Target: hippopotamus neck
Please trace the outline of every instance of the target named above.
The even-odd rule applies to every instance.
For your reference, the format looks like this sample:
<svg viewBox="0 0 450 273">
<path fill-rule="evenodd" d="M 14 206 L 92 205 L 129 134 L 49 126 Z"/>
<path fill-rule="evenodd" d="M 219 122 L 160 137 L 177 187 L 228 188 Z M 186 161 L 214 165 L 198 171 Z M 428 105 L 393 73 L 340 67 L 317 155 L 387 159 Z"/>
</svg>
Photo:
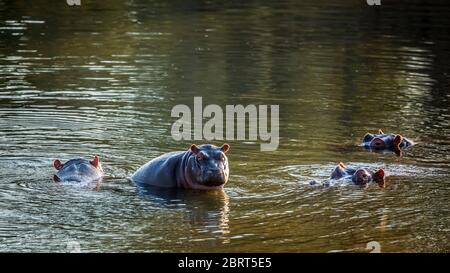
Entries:
<svg viewBox="0 0 450 273">
<path fill-rule="evenodd" d="M 182 154 L 181 153 L 181 158 L 178 163 L 175 167 L 175 172 L 177 187 L 180 188 L 188 188 L 189 183 L 187 178 L 186 177 L 186 172 L 185 172 L 189 157 L 190 153 L 191 152 L 187 151 Z"/>
</svg>

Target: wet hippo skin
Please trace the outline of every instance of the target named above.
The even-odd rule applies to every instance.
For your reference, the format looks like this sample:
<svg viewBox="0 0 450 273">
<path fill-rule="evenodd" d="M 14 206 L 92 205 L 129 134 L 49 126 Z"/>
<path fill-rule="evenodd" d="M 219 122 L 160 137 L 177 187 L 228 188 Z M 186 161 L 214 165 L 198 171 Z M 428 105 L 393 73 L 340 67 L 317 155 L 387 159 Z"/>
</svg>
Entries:
<svg viewBox="0 0 450 273">
<path fill-rule="evenodd" d="M 164 154 L 150 161 L 141 167 L 132 175 L 131 180 L 139 185 L 147 185 L 170 188 L 198 189 L 202 190 L 217 189 L 222 188 L 228 180 L 229 174 L 228 160 L 226 154 L 230 148 L 229 144 L 224 144 L 220 147 L 208 144 L 198 146 L 194 144 L 186 151 L 179 151 Z"/>
<path fill-rule="evenodd" d="M 401 155 L 401 150 L 415 145 L 415 143 L 411 140 L 406 138 L 399 134 L 386 134 L 381 130 L 379 130 L 378 134 L 374 134 L 368 133 L 364 136 L 362 145 L 367 149 L 373 151 L 390 151 L 396 153 L 397 155 Z"/>
<path fill-rule="evenodd" d="M 352 181 L 355 185 L 365 186 L 370 183 L 373 182 L 377 183 L 380 187 L 385 187 L 385 173 L 383 169 L 373 170 L 369 168 L 357 168 L 347 167 L 342 161 L 333 171 L 330 178 L 332 180 L 344 179 L 348 179 Z"/>
<path fill-rule="evenodd" d="M 97 154 L 92 161 L 80 158 L 76 159 L 72 159 L 63 164 L 60 160 L 54 160 L 53 165 L 58 171 L 53 177 L 55 182 L 88 182 L 98 180 L 103 177 L 104 173 L 100 163 L 100 159 Z"/>
</svg>

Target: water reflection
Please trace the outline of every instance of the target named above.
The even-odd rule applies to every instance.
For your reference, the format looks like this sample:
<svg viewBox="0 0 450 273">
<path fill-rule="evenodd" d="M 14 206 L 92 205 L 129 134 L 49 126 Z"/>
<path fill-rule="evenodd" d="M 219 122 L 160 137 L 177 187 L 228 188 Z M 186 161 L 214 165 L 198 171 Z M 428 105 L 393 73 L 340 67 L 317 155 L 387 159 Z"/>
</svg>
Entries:
<svg viewBox="0 0 450 273">
<path fill-rule="evenodd" d="M 223 244 L 229 242 L 227 235 L 230 233 L 229 228 L 229 198 L 225 191 L 221 190 L 205 192 L 199 191 L 176 189 L 171 189 L 149 186 L 139 186 L 138 192 L 140 196 L 152 203 L 154 206 L 172 209 L 180 209 L 184 211 L 185 215 L 185 220 L 191 224 L 194 237 L 197 233 L 201 234 L 207 233 L 218 240 Z M 211 238 L 206 239 L 210 240 Z"/>
<path fill-rule="evenodd" d="M 448 60 L 450 56 L 450 9 L 445 1 L 383 1 L 382 9 L 374 9 L 362 2 L 321 0 L 261 2 L 246 1 L 221 3 L 208 1 L 88 1 L 75 9 L 60 1 L 39 0 L 32 3 L 0 0 L 0 238 L 0 251 L 65 251 L 66 240 L 80 241 L 82 251 L 294 251 L 366 251 L 367 242 L 380 241 L 383 251 L 448 251 L 448 191 L 450 152 L 450 124 Z M 275 153 L 260 153 L 259 143 L 229 141 L 233 148 L 229 155 L 231 175 L 225 191 L 212 194 L 140 192 L 126 178 L 145 162 L 163 153 L 186 148 L 192 143 L 174 141 L 170 136 L 172 106 L 179 104 L 192 105 L 194 96 L 202 96 L 204 104 L 280 105 L 280 147 Z M 83 156 L 96 153 L 102 157 L 107 175 L 98 191 L 72 185 L 57 185 L 52 182 L 51 159 Z M 387 172 L 387 188 L 362 190 L 348 187 L 313 188 L 307 183 L 312 179 L 325 180 L 339 161 L 367 167 L 383 167 Z M 358 146 L 364 133 L 379 129 L 400 133 L 419 143 L 399 157 L 389 154 L 369 153 Z"/>
</svg>

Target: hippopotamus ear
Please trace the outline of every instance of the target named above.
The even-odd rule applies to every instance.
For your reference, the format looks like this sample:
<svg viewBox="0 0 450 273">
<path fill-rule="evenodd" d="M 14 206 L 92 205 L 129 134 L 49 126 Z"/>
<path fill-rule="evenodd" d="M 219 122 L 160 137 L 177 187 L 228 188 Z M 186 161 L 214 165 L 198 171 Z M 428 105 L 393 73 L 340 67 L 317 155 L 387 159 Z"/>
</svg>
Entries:
<svg viewBox="0 0 450 273">
<path fill-rule="evenodd" d="M 229 151 L 230 147 L 230 145 L 226 143 L 222 145 L 221 150 L 223 153 L 227 153 Z"/>
<path fill-rule="evenodd" d="M 63 166 L 63 165 L 60 160 L 57 159 L 53 161 L 53 166 L 58 170 L 62 168 Z"/>
<path fill-rule="evenodd" d="M 399 146 L 403 140 L 403 137 L 399 134 L 397 134 L 396 136 L 395 134 L 394 141 L 395 146 Z"/>
<path fill-rule="evenodd" d="M 375 182 L 381 187 L 384 188 L 385 186 L 385 173 L 383 169 L 379 169 L 374 173 L 372 177 Z"/>
<path fill-rule="evenodd" d="M 197 154 L 201 151 L 200 150 L 196 144 L 192 144 L 190 148 L 190 149 L 192 152 L 192 153 L 196 155 Z"/>
<path fill-rule="evenodd" d="M 363 138 L 363 141 L 364 143 L 369 142 L 374 138 L 373 134 L 368 133 L 367 132 Z"/>
<path fill-rule="evenodd" d="M 401 151 L 401 146 L 400 146 L 403 140 L 403 138 L 402 136 L 398 134 L 399 135 L 395 135 L 394 140 L 393 139 L 394 145 L 393 150 L 397 156 L 401 156 L 402 152 Z"/>
<path fill-rule="evenodd" d="M 344 171 L 344 169 L 347 167 L 343 164 L 345 163 L 340 162 L 335 168 L 332 172 L 330 178 L 333 179 L 338 179 L 342 178 Z"/>
<path fill-rule="evenodd" d="M 380 128 L 378 131 L 378 134 L 384 134 L 384 133 Z"/>
<path fill-rule="evenodd" d="M 99 165 L 100 163 L 98 154 L 97 156 L 96 154 L 94 158 L 91 162 L 90 160 L 90 164 L 91 164 L 95 167 L 97 168 Z"/>
</svg>

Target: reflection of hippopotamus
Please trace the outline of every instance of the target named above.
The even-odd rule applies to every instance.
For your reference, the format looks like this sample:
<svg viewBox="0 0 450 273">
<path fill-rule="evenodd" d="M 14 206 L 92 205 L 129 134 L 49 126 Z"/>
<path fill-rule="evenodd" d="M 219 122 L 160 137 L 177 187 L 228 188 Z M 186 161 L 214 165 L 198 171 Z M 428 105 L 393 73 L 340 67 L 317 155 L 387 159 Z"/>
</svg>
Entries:
<svg viewBox="0 0 450 273">
<path fill-rule="evenodd" d="M 190 222 L 194 224 L 208 224 L 208 226 L 221 226 L 227 222 L 229 208 L 228 205 L 228 197 L 224 190 L 218 190 L 205 192 L 193 191 L 188 191 L 177 188 L 167 188 L 144 185 L 138 185 L 138 188 L 140 196 L 149 201 L 154 205 L 158 207 L 162 207 L 168 209 L 182 209 L 188 212 Z"/>
<path fill-rule="evenodd" d="M 202 189 L 220 189 L 227 182 L 229 174 L 228 161 L 225 153 L 229 150 L 230 146 L 226 143 L 221 147 L 207 144 L 198 146 L 193 144 L 188 151 L 181 151 L 168 153 L 160 156 L 154 159 L 142 166 L 133 174 L 131 178 L 136 184 L 157 186 L 169 188 Z"/>
<path fill-rule="evenodd" d="M 414 145 L 414 142 L 404 137 L 399 134 L 386 134 L 381 130 L 379 130 L 378 134 L 372 134 L 368 133 L 364 136 L 363 141 L 363 146 L 370 150 L 379 151 L 390 151 L 394 152 L 398 155 L 401 155 L 401 149 L 403 149 Z"/>
<path fill-rule="evenodd" d="M 171 213 L 170 210 L 177 210 L 177 215 L 181 216 L 184 223 L 189 224 L 190 230 L 180 230 L 177 232 L 186 233 L 178 235 L 186 238 L 189 242 L 189 232 L 200 232 L 204 238 L 208 238 L 205 244 L 213 246 L 229 243 L 229 215 L 230 211 L 229 204 L 229 197 L 223 189 L 207 191 L 185 190 L 181 188 L 168 188 L 143 185 L 137 185 L 138 195 L 148 202 L 147 208 L 161 210 L 156 214 L 165 213 Z M 155 217 L 153 225 L 167 224 L 160 221 L 167 221 L 165 218 Z M 157 237 L 165 233 L 162 228 L 158 234 L 152 234 Z"/>
<path fill-rule="evenodd" d="M 341 162 L 333 171 L 331 175 L 330 179 L 334 179 L 336 180 L 344 178 L 345 179 L 350 179 L 354 184 L 364 186 L 371 182 L 375 182 L 381 187 L 385 187 L 385 173 L 383 169 L 379 169 L 375 171 L 371 170 L 367 168 L 353 168 L 345 166 L 345 164 Z"/>
<path fill-rule="evenodd" d="M 354 168 L 348 167 L 342 162 L 332 171 L 330 178 L 321 183 L 324 186 L 330 186 L 334 182 L 343 181 L 350 181 L 356 185 L 363 186 L 367 186 L 371 182 L 375 182 L 381 187 L 385 187 L 385 173 L 383 169 L 379 169 L 375 171 L 368 168 Z M 316 180 L 310 181 L 310 185 L 316 185 L 319 183 Z"/>
<path fill-rule="evenodd" d="M 60 160 L 54 160 L 53 165 L 58 171 L 54 176 L 54 180 L 57 182 L 89 182 L 93 181 L 98 180 L 103 177 L 104 174 L 100 162 L 99 157 L 97 154 L 92 161 L 85 160 L 80 158 L 70 160 L 63 164 Z"/>
</svg>

